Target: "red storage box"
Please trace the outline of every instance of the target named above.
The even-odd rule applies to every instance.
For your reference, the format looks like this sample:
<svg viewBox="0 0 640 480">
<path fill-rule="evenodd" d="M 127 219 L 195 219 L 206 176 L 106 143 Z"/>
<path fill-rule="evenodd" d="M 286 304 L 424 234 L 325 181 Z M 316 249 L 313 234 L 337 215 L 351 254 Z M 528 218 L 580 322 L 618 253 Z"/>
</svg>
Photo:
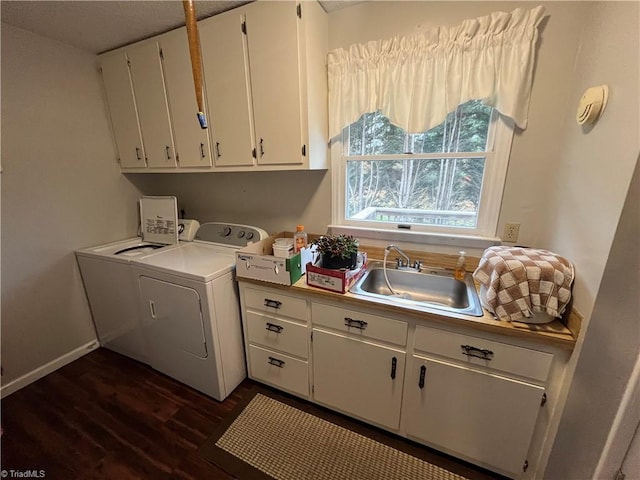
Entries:
<svg viewBox="0 0 640 480">
<path fill-rule="evenodd" d="M 353 270 L 339 270 L 323 268 L 319 266 L 320 258 L 314 264 L 308 263 L 306 267 L 306 279 L 307 285 L 339 293 L 344 293 L 362 276 L 366 269 L 367 263 L 367 256 L 366 252 L 360 252 L 362 259 L 361 265 L 357 268 Z"/>
</svg>

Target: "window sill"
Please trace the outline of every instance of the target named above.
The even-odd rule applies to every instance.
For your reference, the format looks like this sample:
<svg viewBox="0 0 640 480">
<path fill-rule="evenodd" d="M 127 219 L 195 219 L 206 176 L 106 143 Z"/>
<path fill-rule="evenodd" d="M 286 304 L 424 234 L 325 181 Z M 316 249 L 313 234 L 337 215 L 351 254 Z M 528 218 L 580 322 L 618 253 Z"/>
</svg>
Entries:
<svg viewBox="0 0 640 480">
<path fill-rule="evenodd" d="M 469 236 L 411 231 L 397 231 L 342 225 L 329 225 L 328 228 L 332 234 L 341 234 L 352 235 L 359 239 L 367 239 L 377 242 L 398 242 L 409 243 L 419 245 L 426 245 L 442 247 L 454 247 L 459 249 L 460 247 L 483 250 L 489 247 L 502 244 L 501 239 L 496 237 Z"/>
</svg>

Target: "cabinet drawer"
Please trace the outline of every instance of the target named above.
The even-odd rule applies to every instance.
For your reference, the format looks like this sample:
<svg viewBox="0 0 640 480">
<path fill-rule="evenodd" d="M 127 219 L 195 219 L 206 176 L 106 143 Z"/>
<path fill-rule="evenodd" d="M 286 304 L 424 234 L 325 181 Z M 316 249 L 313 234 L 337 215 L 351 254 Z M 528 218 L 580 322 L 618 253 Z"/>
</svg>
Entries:
<svg viewBox="0 0 640 480">
<path fill-rule="evenodd" d="M 248 311 L 246 317 L 249 342 L 265 346 L 269 348 L 300 357 L 304 358 L 308 358 L 308 340 L 307 327 L 287 320 L 263 314 Z"/>
<path fill-rule="evenodd" d="M 251 309 L 262 312 L 286 316 L 302 320 L 307 320 L 307 315 L 306 300 L 286 295 L 276 291 L 245 288 L 245 304 L 247 309 Z"/>
<path fill-rule="evenodd" d="M 314 325 L 320 325 L 340 331 L 347 332 L 363 337 L 380 340 L 402 346 L 406 346 L 408 326 L 405 322 L 388 319 L 384 317 L 358 312 L 322 304 L 312 304 L 312 321 Z"/>
<path fill-rule="evenodd" d="M 249 345 L 249 373 L 251 378 L 274 386 L 307 398 L 309 393 L 308 368 L 308 364 L 306 361 L 298 360 L 283 354 L 274 352 L 254 345 Z"/>
<path fill-rule="evenodd" d="M 466 335 L 459 334 L 417 325 L 415 335 L 415 349 L 423 352 L 453 359 L 473 365 L 482 366 L 544 382 L 548 376 L 553 358 L 552 354 L 537 351 Z"/>
</svg>

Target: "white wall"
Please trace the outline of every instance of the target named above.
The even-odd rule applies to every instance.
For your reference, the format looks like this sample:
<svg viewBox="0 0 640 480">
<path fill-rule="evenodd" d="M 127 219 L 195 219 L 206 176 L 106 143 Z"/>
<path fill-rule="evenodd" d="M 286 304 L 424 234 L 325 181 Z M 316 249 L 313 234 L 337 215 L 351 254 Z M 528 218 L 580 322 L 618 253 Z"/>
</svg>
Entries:
<svg viewBox="0 0 640 480">
<path fill-rule="evenodd" d="M 118 172 L 96 67 L 95 56 L 3 23 L 1 27 L 2 107 L 2 253 L 1 264 L 2 286 L 2 386 L 96 339 L 95 332 L 74 255 L 75 249 L 136 234 L 137 226 L 136 202 L 139 191 Z"/>
<path fill-rule="evenodd" d="M 575 305 L 586 318 L 590 316 L 640 148 L 640 2 L 595 2 L 590 16 L 585 20 L 585 29 L 576 58 L 576 69 L 569 94 L 569 104 L 565 117 L 564 135 L 557 139 L 563 148 L 547 168 L 554 173 L 548 177 L 549 205 L 545 227 L 542 231 L 541 243 L 549 249 L 567 253 L 577 266 L 577 277 L 574 287 Z M 580 128 L 574 120 L 577 103 L 586 88 L 607 83 L 611 91 L 604 115 L 592 130 Z"/>
<path fill-rule="evenodd" d="M 151 195 L 174 195 L 178 197 L 179 209 L 184 208 L 187 217 L 202 221 L 216 221 L 249 224 L 263 228 L 269 232 L 294 231 L 297 224 L 304 224 L 306 232 L 317 233 L 324 233 L 331 218 L 331 193 L 330 174 L 326 171 L 292 172 L 251 172 L 233 173 L 136 175 L 128 173 L 127 177 L 142 190 Z"/>
</svg>

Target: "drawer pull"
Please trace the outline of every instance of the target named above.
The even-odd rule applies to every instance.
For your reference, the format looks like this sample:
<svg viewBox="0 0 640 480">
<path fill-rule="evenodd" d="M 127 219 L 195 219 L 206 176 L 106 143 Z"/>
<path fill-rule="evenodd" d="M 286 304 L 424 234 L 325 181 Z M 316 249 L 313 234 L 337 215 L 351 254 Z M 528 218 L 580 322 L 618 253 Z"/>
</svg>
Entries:
<svg viewBox="0 0 640 480">
<path fill-rule="evenodd" d="M 461 345 L 462 350 L 461 354 L 469 356 L 479 358 L 486 360 L 491 360 L 494 354 L 494 352 L 488 349 L 483 349 L 468 345 Z"/>
<path fill-rule="evenodd" d="M 265 298 L 264 301 L 264 306 L 275 308 L 277 309 L 281 307 L 282 303 L 282 302 L 276 300 Z"/>
<path fill-rule="evenodd" d="M 282 326 L 267 322 L 266 325 L 266 330 L 280 334 L 284 328 L 283 326 Z"/>
<path fill-rule="evenodd" d="M 268 363 L 275 366 L 279 368 L 283 368 L 285 361 L 269 356 L 268 359 Z"/>
<path fill-rule="evenodd" d="M 391 379 L 395 379 L 396 377 L 397 359 L 396 357 L 392 357 L 391 366 Z"/>
<path fill-rule="evenodd" d="M 362 330 L 366 329 L 366 328 L 368 324 L 366 321 L 353 319 L 349 317 L 344 317 L 345 322 L 344 324 L 349 327 L 353 327 Z"/>
<path fill-rule="evenodd" d="M 422 365 L 420 368 L 419 382 L 418 385 L 420 389 L 423 389 L 425 384 L 426 368 L 426 366 Z"/>
</svg>

